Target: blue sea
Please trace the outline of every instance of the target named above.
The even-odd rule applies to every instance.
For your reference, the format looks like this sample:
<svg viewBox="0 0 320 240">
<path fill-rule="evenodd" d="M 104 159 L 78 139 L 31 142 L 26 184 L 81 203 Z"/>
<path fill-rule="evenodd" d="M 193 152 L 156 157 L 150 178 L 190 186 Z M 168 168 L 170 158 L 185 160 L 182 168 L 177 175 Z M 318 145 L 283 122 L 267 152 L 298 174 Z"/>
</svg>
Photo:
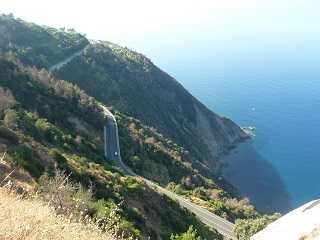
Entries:
<svg viewBox="0 0 320 240">
<path fill-rule="evenodd" d="M 235 186 L 243 196 L 247 196 L 261 211 L 270 212 L 274 211 L 285 212 L 304 203 L 320 197 L 320 68 L 319 63 L 320 49 L 313 46 L 301 48 L 291 45 L 282 49 L 269 49 L 262 46 L 253 50 L 248 45 L 248 52 L 224 51 L 220 52 L 211 48 L 189 50 L 189 52 L 173 50 L 171 54 L 167 51 L 155 53 L 151 51 L 150 54 L 155 56 L 155 62 L 172 75 L 194 95 L 211 109 L 221 115 L 229 117 L 241 126 L 256 126 L 256 137 L 242 145 L 224 159 L 229 164 L 225 171 L 225 177 Z"/>
</svg>

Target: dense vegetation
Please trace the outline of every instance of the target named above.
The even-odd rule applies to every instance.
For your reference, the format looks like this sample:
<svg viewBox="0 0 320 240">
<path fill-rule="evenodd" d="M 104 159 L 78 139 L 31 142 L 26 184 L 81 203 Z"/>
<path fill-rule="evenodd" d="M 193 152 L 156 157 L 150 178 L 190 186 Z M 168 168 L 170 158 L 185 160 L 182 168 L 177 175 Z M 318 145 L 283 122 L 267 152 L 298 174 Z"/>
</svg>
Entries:
<svg viewBox="0 0 320 240">
<path fill-rule="evenodd" d="M 89 42 L 84 36 L 76 32 L 72 29 L 64 30 L 66 29 L 56 29 L 48 27 L 41 27 L 35 24 L 24 21 L 20 19 L 16 19 L 11 15 L 0 15 L 0 53 L 10 52 L 10 53 L 19 58 L 19 60 L 26 64 L 40 68 L 44 67 L 48 67 L 60 61 L 66 57 L 79 50 L 84 48 Z"/>
<path fill-rule="evenodd" d="M 37 186 L 42 192 L 46 192 L 59 170 L 70 176 L 72 182 L 86 190 L 94 186 L 90 199 L 86 207 L 91 218 L 107 218 L 111 212 L 115 212 L 120 232 L 137 238 L 166 239 L 195 239 L 199 236 L 205 239 L 219 239 L 220 235 L 202 225 L 192 214 L 180 208 L 178 204 L 157 193 L 135 178 L 122 176 L 113 163 L 107 163 L 103 157 L 102 138 L 102 130 L 105 120 L 100 108 L 98 101 L 112 107 L 118 121 L 122 156 L 124 161 L 137 173 L 160 184 L 217 214 L 231 221 L 238 219 L 249 219 L 242 222 L 237 221 L 237 235 L 242 236 L 249 236 L 247 224 L 254 224 L 261 217 L 247 199 L 241 199 L 237 197 L 233 188 L 220 176 L 221 164 L 217 158 L 247 136 L 231 120 L 220 117 L 210 111 L 193 97 L 176 81 L 152 64 L 150 60 L 140 54 L 107 42 L 93 43 L 78 57 L 54 74 L 67 81 L 58 80 L 44 69 L 85 47 L 89 42 L 84 36 L 72 30 L 56 29 L 41 27 L 9 16 L 1 15 L 0 20 L 0 49 L 6 57 L 0 57 L 0 149 L 8 152 L 7 159 L 11 167 L 23 169 L 29 173 Z M 78 195 L 78 189 L 67 187 L 71 192 L 65 195 L 68 201 Z M 87 95 L 82 89 L 92 96 Z"/>
<path fill-rule="evenodd" d="M 241 129 L 230 120 L 219 116 L 210 111 L 182 87 L 178 82 L 155 66 L 150 60 L 140 54 L 108 42 L 99 42 L 90 46 L 83 54 L 55 73 L 58 77 L 75 83 L 90 95 L 122 112 L 141 120 L 146 125 L 155 127 L 162 134 L 175 142 L 189 151 L 193 161 L 215 173 L 219 172 L 221 166 L 217 160 L 220 154 L 226 151 L 237 142 L 247 137 Z"/>
<path fill-rule="evenodd" d="M 245 219 L 240 220 L 240 219 L 236 221 L 236 226 L 235 231 L 236 235 L 239 240 L 250 240 L 251 236 L 265 228 L 267 225 L 276 220 L 281 216 L 278 213 L 271 215 L 265 215 L 250 219 L 243 220 Z"/>
<path fill-rule="evenodd" d="M 251 218 L 257 216 L 257 212 L 247 199 L 240 199 L 236 197 L 231 186 L 222 179 L 216 178 L 210 178 L 210 172 L 200 166 L 195 166 L 196 163 L 192 161 L 189 153 L 180 146 L 166 138 L 154 129 L 143 124 L 138 120 L 120 113 L 116 114 L 118 120 L 120 140 L 122 152 L 122 157 L 125 163 L 133 169 L 136 173 L 154 181 L 174 192 L 183 196 L 217 214 L 233 222 L 238 218 Z"/>
<path fill-rule="evenodd" d="M 202 237 L 209 239 L 216 239 L 220 237 L 214 232 L 210 231 L 197 220 L 188 212 L 180 208 L 178 204 L 155 192 L 134 178 L 122 176 L 119 172 L 110 165 L 105 164 L 103 153 L 101 137 L 104 120 L 96 101 L 72 84 L 62 81 L 55 80 L 50 74 L 43 70 L 39 71 L 33 68 L 26 68 L 6 59 L 0 58 L 0 95 L 1 121 L 0 131 L 1 149 L 8 151 L 7 160 L 12 166 L 25 169 L 37 182 L 40 187 L 44 176 L 54 177 L 56 168 L 63 170 L 76 182 L 88 189 L 93 184 L 93 200 L 91 212 L 92 217 L 99 216 L 106 214 L 105 209 L 109 209 L 107 213 L 117 206 L 120 206 L 118 210 L 121 231 L 126 234 L 140 238 L 145 238 L 149 236 L 153 239 L 168 239 L 171 234 L 185 232 L 190 225 L 194 225 Z"/>
<path fill-rule="evenodd" d="M 172 235 L 170 239 L 171 240 L 201 240 L 200 236 L 198 236 L 197 231 L 192 228 L 192 225 L 188 230 L 188 231 L 182 234 L 178 235 Z"/>
</svg>

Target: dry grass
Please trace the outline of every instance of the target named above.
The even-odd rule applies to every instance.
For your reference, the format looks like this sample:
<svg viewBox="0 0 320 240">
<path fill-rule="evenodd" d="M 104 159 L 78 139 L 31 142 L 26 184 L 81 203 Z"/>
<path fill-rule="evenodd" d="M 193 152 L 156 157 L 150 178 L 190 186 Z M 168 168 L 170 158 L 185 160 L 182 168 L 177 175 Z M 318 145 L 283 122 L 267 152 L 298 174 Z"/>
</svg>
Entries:
<svg viewBox="0 0 320 240">
<path fill-rule="evenodd" d="M 94 226 L 77 223 L 70 223 L 62 217 L 56 215 L 52 209 L 38 200 L 24 200 L 18 199 L 16 195 L 7 193 L 9 192 L 4 189 L 0 189 L 0 240 L 49 240 L 53 239 L 70 240 L 103 240 L 112 240 L 113 238 L 104 233 L 99 232 Z"/>
<path fill-rule="evenodd" d="M 304 236 L 299 239 L 300 240 L 320 240 L 320 227 L 319 227 L 315 229 L 307 236 Z"/>
</svg>

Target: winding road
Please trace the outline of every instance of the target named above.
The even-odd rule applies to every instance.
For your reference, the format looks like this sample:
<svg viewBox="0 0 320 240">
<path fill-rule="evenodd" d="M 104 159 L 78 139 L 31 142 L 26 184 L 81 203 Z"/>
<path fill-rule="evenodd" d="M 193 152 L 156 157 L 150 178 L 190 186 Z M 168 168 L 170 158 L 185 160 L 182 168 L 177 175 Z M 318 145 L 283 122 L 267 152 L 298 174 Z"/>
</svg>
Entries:
<svg viewBox="0 0 320 240">
<path fill-rule="evenodd" d="M 155 183 L 136 174 L 127 166 L 123 162 L 121 158 L 119 143 L 118 129 L 116 120 L 112 113 L 108 110 L 105 106 L 101 105 L 104 113 L 107 118 L 107 122 L 104 128 L 105 152 L 105 157 L 110 160 L 117 163 L 119 168 L 127 175 L 138 177 L 144 181 L 148 185 L 152 188 L 161 193 L 178 202 L 182 206 L 186 208 L 197 216 L 199 220 L 208 226 L 216 230 L 228 239 L 237 240 L 233 231 L 234 227 L 234 224 L 212 213 L 207 210 L 164 188 Z"/>
<path fill-rule="evenodd" d="M 81 55 L 90 45 L 89 43 L 88 45 L 87 45 L 82 49 L 74 53 L 70 56 L 63 60 L 57 63 L 50 67 L 49 68 L 48 70 L 51 72 L 57 70 L 58 70 L 62 67 L 69 63 L 71 61 L 76 57 Z"/>
<path fill-rule="evenodd" d="M 129 175 L 131 176 L 138 177 L 144 181 L 148 185 L 160 193 L 163 194 L 176 201 L 181 205 L 196 215 L 201 222 L 210 227 L 217 230 L 221 234 L 228 239 L 237 240 L 237 239 L 233 231 L 234 229 L 234 224 L 220 217 L 174 193 L 162 187 L 155 183 L 136 174 L 127 166 L 123 162 L 121 158 L 120 148 L 119 141 L 118 128 L 116 120 L 114 116 L 105 106 L 101 104 L 100 106 L 107 120 L 106 124 L 104 128 L 104 143 L 105 157 L 110 160 L 116 163 L 125 175 Z M 90 45 L 89 43 L 86 47 L 70 56 L 62 61 L 50 67 L 49 71 L 59 70 L 59 69 L 67 64 L 71 61 L 76 57 L 81 55 L 88 47 Z"/>
</svg>

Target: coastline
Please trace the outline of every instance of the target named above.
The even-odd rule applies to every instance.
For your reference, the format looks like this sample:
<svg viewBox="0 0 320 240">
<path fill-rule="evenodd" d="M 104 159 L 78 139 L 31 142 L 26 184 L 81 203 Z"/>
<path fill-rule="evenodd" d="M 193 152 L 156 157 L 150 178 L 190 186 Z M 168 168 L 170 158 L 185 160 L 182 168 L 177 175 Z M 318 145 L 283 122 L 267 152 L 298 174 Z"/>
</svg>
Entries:
<svg viewBox="0 0 320 240">
<path fill-rule="evenodd" d="M 276 212 L 285 213 L 289 211 L 292 207 L 291 198 L 279 173 L 272 164 L 258 153 L 254 147 L 252 137 L 251 138 L 238 144 L 238 145 L 227 154 L 223 155 L 221 159 L 224 164 L 222 171 L 223 178 L 231 184 L 239 194 L 242 197 L 247 197 L 260 213 L 272 213 Z"/>
<path fill-rule="evenodd" d="M 250 136 L 250 138 L 254 138 L 256 135 L 256 127 L 252 126 L 248 126 L 244 127 L 241 127 L 241 128 L 246 134 Z"/>
</svg>

